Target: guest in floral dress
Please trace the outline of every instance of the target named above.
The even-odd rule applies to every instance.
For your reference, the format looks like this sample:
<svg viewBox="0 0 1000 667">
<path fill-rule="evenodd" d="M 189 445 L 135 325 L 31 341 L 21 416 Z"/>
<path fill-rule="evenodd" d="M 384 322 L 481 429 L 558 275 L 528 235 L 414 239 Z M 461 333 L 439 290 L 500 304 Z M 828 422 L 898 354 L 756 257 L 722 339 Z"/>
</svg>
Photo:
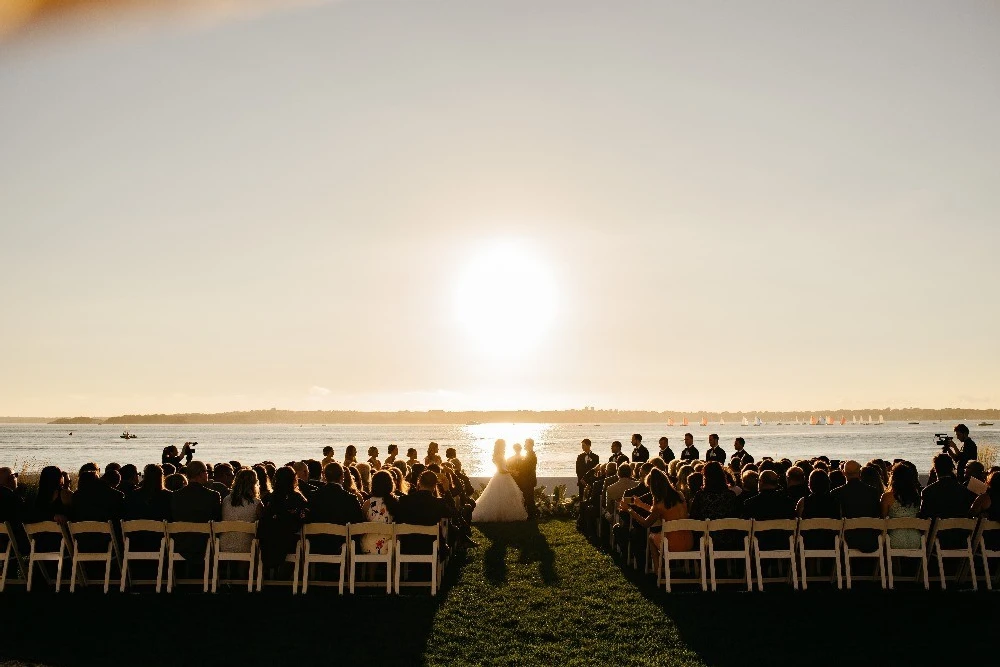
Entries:
<svg viewBox="0 0 1000 667">
<path fill-rule="evenodd" d="M 397 505 L 397 501 L 393 493 L 395 486 L 392 476 L 388 471 L 381 470 L 372 477 L 370 498 L 364 502 L 363 507 L 368 521 L 389 524 L 394 522 L 394 515 Z M 385 554 L 390 547 L 388 543 L 390 538 L 386 535 L 366 534 L 362 536 L 362 551 L 366 554 Z"/>
</svg>

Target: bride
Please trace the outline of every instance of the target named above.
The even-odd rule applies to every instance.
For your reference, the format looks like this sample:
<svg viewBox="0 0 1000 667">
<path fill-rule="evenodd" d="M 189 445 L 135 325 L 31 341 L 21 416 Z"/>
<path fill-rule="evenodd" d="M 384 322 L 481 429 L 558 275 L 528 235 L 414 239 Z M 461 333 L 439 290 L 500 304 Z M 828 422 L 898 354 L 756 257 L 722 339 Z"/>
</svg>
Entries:
<svg viewBox="0 0 1000 667">
<path fill-rule="evenodd" d="M 507 469 L 504 457 L 506 446 L 505 441 L 501 439 L 496 441 L 494 449 L 493 460 L 497 468 L 497 472 L 491 479 L 478 499 L 472 513 L 472 522 L 504 522 L 523 521 L 527 519 L 527 512 L 524 506 L 523 493 Z"/>
</svg>

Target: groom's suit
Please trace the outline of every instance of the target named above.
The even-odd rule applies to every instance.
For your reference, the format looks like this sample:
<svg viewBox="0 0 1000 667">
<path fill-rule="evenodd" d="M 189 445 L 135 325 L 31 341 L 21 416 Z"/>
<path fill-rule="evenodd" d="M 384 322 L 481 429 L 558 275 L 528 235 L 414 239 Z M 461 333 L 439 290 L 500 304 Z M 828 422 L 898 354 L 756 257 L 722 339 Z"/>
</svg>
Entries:
<svg viewBox="0 0 1000 667">
<path fill-rule="evenodd" d="M 524 497 L 524 501 L 529 519 L 537 517 L 537 508 L 535 504 L 534 491 L 537 481 L 536 473 L 537 469 L 537 457 L 533 451 L 524 453 L 521 463 L 521 479 L 517 481 Z"/>
</svg>

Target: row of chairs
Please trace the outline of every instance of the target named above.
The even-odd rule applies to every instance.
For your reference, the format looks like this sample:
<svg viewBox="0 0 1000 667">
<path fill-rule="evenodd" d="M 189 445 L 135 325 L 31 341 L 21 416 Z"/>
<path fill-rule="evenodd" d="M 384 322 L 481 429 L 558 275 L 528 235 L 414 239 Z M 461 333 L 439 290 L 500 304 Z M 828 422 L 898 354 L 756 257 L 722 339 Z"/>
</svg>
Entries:
<svg viewBox="0 0 1000 667">
<path fill-rule="evenodd" d="M 260 591 L 266 583 L 290 583 L 293 594 L 297 594 L 300 580 L 303 594 L 311 585 L 337 585 L 339 594 L 343 594 L 347 572 L 350 592 L 354 594 L 356 586 L 382 585 L 357 579 L 357 567 L 366 564 L 384 564 L 386 568 L 386 592 L 391 593 L 407 586 L 429 586 L 432 595 L 436 595 L 447 561 L 439 562 L 442 540 L 447 534 L 447 521 L 432 526 L 376 523 L 339 524 L 316 523 L 304 524 L 294 550 L 286 559 L 293 569 L 291 581 L 265 581 L 255 522 L 225 521 L 202 523 L 128 520 L 120 522 L 120 532 L 114 522 L 80 521 L 64 525 L 51 521 L 23 524 L 30 546 L 27 560 L 20 554 L 12 525 L 0 523 L 0 544 L 7 543 L 0 555 L 0 593 L 5 588 L 11 563 L 18 565 L 27 590 L 31 591 L 36 564 L 45 580 L 52 582 L 41 563 L 54 562 L 56 566 L 55 591 L 60 591 L 65 561 L 71 565 L 70 592 L 74 592 L 77 584 L 87 585 L 83 563 L 99 563 L 104 565 L 103 591 L 108 594 L 113 566 L 120 570 L 120 592 L 134 585 L 152 585 L 159 594 L 165 581 L 167 593 L 178 584 L 201 583 L 204 592 L 217 592 L 222 563 L 244 563 L 248 566 L 247 589 Z M 203 536 L 206 542 L 202 564 L 203 575 L 201 580 L 178 580 L 175 565 L 186 560 L 176 547 L 175 540 L 180 535 Z M 432 538 L 431 554 L 402 553 L 401 538 L 420 535 Z M 384 554 L 367 554 L 358 552 L 355 538 L 373 534 L 385 539 Z M 321 536 L 339 537 L 344 541 L 338 554 L 313 550 L 314 539 Z M 156 579 L 139 580 L 132 577 L 135 564 L 142 561 L 157 563 Z M 223 550 L 222 537 L 228 534 L 244 535 L 249 547 L 241 551 Z M 339 565 L 338 581 L 326 581 L 315 576 L 316 565 Z M 430 565 L 430 580 L 413 580 L 404 570 L 415 564 Z M 80 539 L 96 539 L 107 545 L 103 550 L 80 549 Z M 139 535 L 146 536 L 145 544 L 152 546 L 159 536 L 158 548 L 149 549 L 135 543 Z M 48 543 L 59 548 L 42 549 L 46 535 Z M 222 583 L 239 583 L 224 578 Z"/>
<path fill-rule="evenodd" d="M 762 591 L 765 583 L 788 582 L 796 589 L 808 586 L 807 559 L 828 559 L 833 561 L 831 580 L 835 579 L 837 587 L 851 589 L 854 576 L 852 561 L 861 558 L 873 562 L 875 573 L 883 588 L 893 589 L 898 578 L 893 564 L 904 559 L 917 560 L 918 567 L 912 581 L 922 581 L 925 589 L 929 589 L 928 561 L 936 559 L 941 589 L 947 589 L 945 559 L 960 559 L 961 563 L 951 580 L 961 582 L 970 573 L 973 590 L 979 590 L 975 556 L 980 556 L 986 588 L 990 591 L 994 587 L 988 559 L 1000 557 L 1000 550 L 988 548 L 986 534 L 1000 530 L 1000 522 L 965 518 L 937 519 L 900 518 L 892 519 L 857 518 L 853 519 L 797 519 L 764 521 L 737 519 L 703 520 L 684 519 L 658 523 L 659 530 L 690 531 L 695 535 L 695 546 L 691 551 L 670 552 L 667 540 L 663 540 L 658 562 L 654 562 L 647 540 L 654 528 L 647 529 L 646 573 L 656 573 L 658 584 L 671 591 L 673 583 L 697 583 L 704 590 L 717 590 L 718 583 L 745 583 L 748 591 L 752 590 L 752 579 L 756 578 L 758 589 Z M 919 546 L 912 548 L 893 547 L 889 530 L 911 530 L 919 534 Z M 717 562 L 743 560 L 745 577 L 722 579 L 718 577 Z M 670 564 L 675 561 L 696 562 L 698 578 L 680 580 L 672 578 Z M 875 538 L 877 548 L 871 551 L 851 547 L 850 531 L 866 531 Z M 771 530 L 787 534 L 787 547 L 760 549 L 760 538 Z M 762 561 L 788 561 L 788 575 L 783 577 L 764 577 Z M 719 549 L 715 538 L 723 531 L 742 537 L 742 549 Z M 808 536 L 825 534 L 832 547 L 824 549 L 807 548 Z M 942 547 L 940 536 L 945 531 L 958 536 L 959 547 Z M 626 553 L 627 562 L 639 567 L 630 545 Z"/>
</svg>

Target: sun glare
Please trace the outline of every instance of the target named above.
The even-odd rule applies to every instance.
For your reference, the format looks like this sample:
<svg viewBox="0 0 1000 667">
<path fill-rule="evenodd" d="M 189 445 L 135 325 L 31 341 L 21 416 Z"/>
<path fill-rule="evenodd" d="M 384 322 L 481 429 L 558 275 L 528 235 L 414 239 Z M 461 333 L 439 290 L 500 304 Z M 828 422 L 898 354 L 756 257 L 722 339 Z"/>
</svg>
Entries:
<svg viewBox="0 0 1000 667">
<path fill-rule="evenodd" d="M 554 318 L 557 301 L 556 289 L 551 270 L 542 258 L 529 245 L 513 242 L 493 243 L 470 258 L 470 262 L 458 276 L 455 293 L 456 316 L 463 327 L 481 350 L 494 357 L 508 357 L 522 353 L 539 342 L 549 328 Z"/>
</svg>

